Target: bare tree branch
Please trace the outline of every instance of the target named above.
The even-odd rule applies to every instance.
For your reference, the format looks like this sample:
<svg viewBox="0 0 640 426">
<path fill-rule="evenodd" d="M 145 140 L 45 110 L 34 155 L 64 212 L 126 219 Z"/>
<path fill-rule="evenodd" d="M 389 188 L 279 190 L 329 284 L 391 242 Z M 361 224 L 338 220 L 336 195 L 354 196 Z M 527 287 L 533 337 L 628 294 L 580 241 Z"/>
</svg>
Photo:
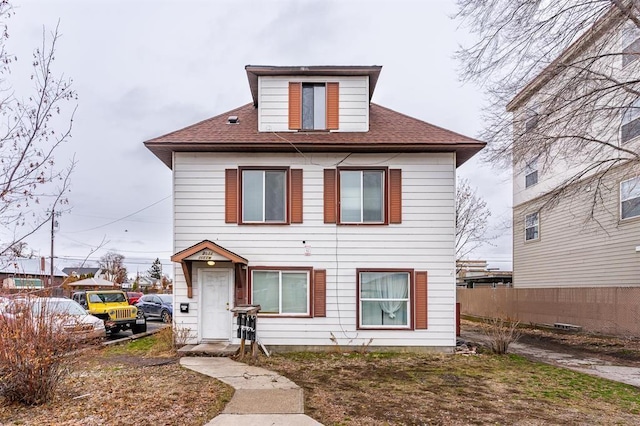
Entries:
<svg viewBox="0 0 640 426">
<path fill-rule="evenodd" d="M 22 242 L 45 225 L 55 210 L 59 211 L 68 205 L 67 195 L 70 188 L 70 176 L 77 162 L 72 158 L 67 166 L 59 167 L 54 156 L 62 144 L 70 138 L 75 108 L 68 112 L 65 104 L 78 100 L 76 94 L 71 88 L 71 81 L 63 76 L 56 77 L 53 71 L 55 53 L 60 36 L 58 25 L 49 36 L 43 28 L 42 44 L 33 51 L 31 80 L 34 92 L 23 97 L 15 93 L 11 84 L 4 76 L 10 74 L 11 63 L 17 59 L 6 51 L 5 43 L 9 36 L 6 21 L 13 13 L 9 0 L 1 0 L 0 8 L 0 91 L 3 95 L 0 101 L 0 113 L 4 119 L 0 123 L 0 256 L 10 254 L 10 247 Z"/>
</svg>

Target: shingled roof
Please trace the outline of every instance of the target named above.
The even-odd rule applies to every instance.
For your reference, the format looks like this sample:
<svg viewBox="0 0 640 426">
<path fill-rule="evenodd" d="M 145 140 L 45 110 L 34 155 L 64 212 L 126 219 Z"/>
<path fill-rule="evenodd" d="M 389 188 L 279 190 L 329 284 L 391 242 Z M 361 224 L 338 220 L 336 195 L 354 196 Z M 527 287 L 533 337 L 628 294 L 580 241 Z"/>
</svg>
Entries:
<svg viewBox="0 0 640 426">
<path fill-rule="evenodd" d="M 457 166 L 461 165 L 484 147 L 485 143 L 405 115 L 375 104 L 370 105 L 369 132 L 258 132 L 258 110 L 250 103 L 243 106 L 162 136 L 143 142 L 158 158 L 171 168 L 172 152 L 368 152 L 372 153 L 389 152 L 457 152 Z M 228 124 L 229 116 L 238 116 L 239 124 Z"/>
</svg>

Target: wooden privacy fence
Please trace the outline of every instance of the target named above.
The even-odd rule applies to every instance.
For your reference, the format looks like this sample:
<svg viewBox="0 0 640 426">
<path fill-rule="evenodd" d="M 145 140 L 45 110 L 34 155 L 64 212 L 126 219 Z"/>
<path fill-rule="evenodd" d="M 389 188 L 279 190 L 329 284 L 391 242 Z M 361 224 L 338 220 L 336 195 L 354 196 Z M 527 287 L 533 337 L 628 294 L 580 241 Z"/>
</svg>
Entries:
<svg viewBox="0 0 640 426">
<path fill-rule="evenodd" d="M 640 287 L 607 287 L 601 288 L 479 288 L 472 289 L 462 288 L 457 289 L 457 300 L 460 304 L 462 314 L 490 318 L 500 317 L 518 320 L 524 324 L 572 324 L 582 327 L 583 331 L 623 336 L 640 337 Z"/>
</svg>

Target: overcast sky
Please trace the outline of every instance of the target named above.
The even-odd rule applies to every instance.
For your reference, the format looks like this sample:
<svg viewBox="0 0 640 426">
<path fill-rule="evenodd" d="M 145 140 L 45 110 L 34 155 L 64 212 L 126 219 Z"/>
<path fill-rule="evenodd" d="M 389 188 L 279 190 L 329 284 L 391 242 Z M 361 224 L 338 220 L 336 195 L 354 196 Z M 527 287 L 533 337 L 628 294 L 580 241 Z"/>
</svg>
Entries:
<svg viewBox="0 0 640 426">
<path fill-rule="evenodd" d="M 72 177 L 71 211 L 60 218 L 55 240 L 55 255 L 61 259 L 61 266 L 77 266 L 104 238 L 109 242 L 88 260 L 96 260 L 110 249 L 125 255 L 130 275 L 145 272 L 157 256 L 163 261 L 165 272 L 172 275 L 171 171 L 142 145 L 144 141 L 248 103 L 251 98 L 244 65 L 383 65 L 373 102 L 436 125 L 476 138 L 480 130 L 483 98 L 480 88 L 460 83 L 453 54 L 460 44 L 471 40 L 450 17 L 455 11 L 454 0 L 363 1 L 187 1 L 14 0 L 15 14 L 7 22 L 10 36 L 6 49 L 19 57 L 13 71 L 14 77 L 28 76 L 31 53 L 42 41 L 43 25 L 49 32 L 59 23 L 61 38 L 58 45 L 54 72 L 73 78 L 73 85 L 79 96 L 71 140 L 56 154 L 59 164 L 74 155 L 78 163 Z M 487 259 L 492 267 L 511 269 L 511 231 L 503 226 L 510 219 L 511 197 L 510 174 L 501 173 L 475 158 L 461 167 L 457 176 L 468 178 L 492 210 L 492 233 L 500 235 L 492 244 L 476 252 L 474 258 Z M 46 228 L 28 240 L 30 247 L 43 256 L 50 256 L 50 229 Z M 25 89 L 18 81 L 15 90 Z"/>
</svg>

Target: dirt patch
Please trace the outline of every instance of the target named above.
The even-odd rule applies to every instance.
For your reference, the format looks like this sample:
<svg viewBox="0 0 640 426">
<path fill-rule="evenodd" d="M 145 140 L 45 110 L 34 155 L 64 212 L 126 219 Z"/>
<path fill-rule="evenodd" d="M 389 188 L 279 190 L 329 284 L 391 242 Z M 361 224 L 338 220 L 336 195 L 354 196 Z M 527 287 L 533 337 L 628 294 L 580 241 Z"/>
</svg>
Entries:
<svg viewBox="0 0 640 426">
<path fill-rule="evenodd" d="M 176 357 L 152 357 L 118 354 L 109 354 L 103 349 L 81 354 L 69 364 L 70 372 L 53 401 L 41 406 L 27 407 L 16 404 L 6 405 L 0 397 L 0 425 L 109 425 L 113 424 L 202 425 L 217 415 L 232 396 L 233 389 L 211 378 L 178 366 Z"/>
<path fill-rule="evenodd" d="M 598 358 L 610 363 L 623 366 L 640 367 L 640 339 L 632 337 L 624 337 L 608 336 L 579 332 L 569 332 L 551 329 L 530 327 L 526 326 L 519 329 L 521 335 L 518 341 L 525 344 L 555 352 L 567 353 L 577 358 Z M 462 319 L 461 325 L 463 330 L 473 331 L 482 333 L 486 326 L 481 323 Z"/>
<path fill-rule="evenodd" d="M 315 354 L 299 353 L 262 358 L 257 362 L 289 378 L 304 388 L 306 413 L 326 425 L 423 425 L 515 424 L 526 425 L 559 424 L 637 424 L 640 420 L 640 390 L 629 386 L 603 380 L 571 371 L 529 361 L 517 356 L 475 355 L 471 356 L 398 354 Z"/>
</svg>

